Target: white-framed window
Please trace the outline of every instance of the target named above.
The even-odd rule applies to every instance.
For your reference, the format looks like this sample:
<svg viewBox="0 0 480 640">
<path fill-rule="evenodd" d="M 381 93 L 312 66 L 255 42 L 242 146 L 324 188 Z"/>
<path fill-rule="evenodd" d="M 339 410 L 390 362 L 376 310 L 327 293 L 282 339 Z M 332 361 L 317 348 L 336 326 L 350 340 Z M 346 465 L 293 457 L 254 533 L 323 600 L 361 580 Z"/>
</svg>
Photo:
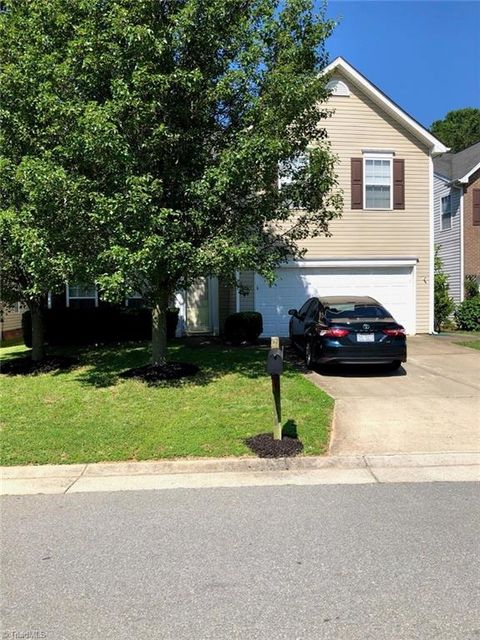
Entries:
<svg viewBox="0 0 480 640">
<path fill-rule="evenodd" d="M 132 292 L 125 300 L 125 305 L 126 307 L 137 308 L 143 307 L 145 304 L 142 294 L 137 292 Z"/>
<path fill-rule="evenodd" d="M 286 189 L 284 193 L 288 194 L 288 205 L 290 209 L 301 208 L 302 206 L 298 194 L 288 193 L 288 188 L 292 183 L 296 174 L 302 169 L 308 166 L 309 162 L 309 156 L 308 151 L 297 155 L 288 161 L 280 163 L 278 169 L 278 190 Z"/>
<path fill-rule="evenodd" d="M 278 185 L 279 189 L 292 183 L 294 174 L 309 163 L 309 153 L 301 153 L 287 162 L 282 162 L 279 166 Z"/>
<path fill-rule="evenodd" d="M 66 306 L 69 307 L 81 308 L 98 307 L 98 291 L 95 285 L 67 285 L 66 290 Z"/>
<path fill-rule="evenodd" d="M 452 209 L 451 194 L 448 195 L 441 198 L 441 231 L 450 230 L 452 227 Z"/>
<path fill-rule="evenodd" d="M 363 173 L 364 177 L 364 209 L 389 210 L 393 209 L 393 158 L 391 154 L 374 154 L 370 155 L 364 155 L 364 169 Z"/>
</svg>

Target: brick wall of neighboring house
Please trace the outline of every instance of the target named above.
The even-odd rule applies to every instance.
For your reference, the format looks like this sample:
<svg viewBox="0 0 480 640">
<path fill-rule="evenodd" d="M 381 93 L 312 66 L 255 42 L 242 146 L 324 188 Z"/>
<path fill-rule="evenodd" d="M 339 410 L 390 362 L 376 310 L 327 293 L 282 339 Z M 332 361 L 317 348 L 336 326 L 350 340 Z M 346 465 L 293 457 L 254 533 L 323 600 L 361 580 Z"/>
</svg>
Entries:
<svg viewBox="0 0 480 640">
<path fill-rule="evenodd" d="M 480 189 L 480 169 L 472 177 L 468 185 L 465 189 L 464 202 L 464 269 L 465 275 L 475 275 L 480 277 L 480 225 L 473 225 L 473 189 Z"/>
</svg>

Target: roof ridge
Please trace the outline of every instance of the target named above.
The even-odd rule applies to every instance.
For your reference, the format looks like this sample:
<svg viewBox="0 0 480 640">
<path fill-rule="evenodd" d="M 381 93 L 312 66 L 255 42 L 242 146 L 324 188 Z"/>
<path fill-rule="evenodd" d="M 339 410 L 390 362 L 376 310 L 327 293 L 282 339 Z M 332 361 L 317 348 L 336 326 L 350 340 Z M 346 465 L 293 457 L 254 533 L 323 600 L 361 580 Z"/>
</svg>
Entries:
<svg viewBox="0 0 480 640">
<path fill-rule="evenodd" d="M 445 144 L 422 124 L 419 122 L 381 89 L 375 85 L 372 81 L 345 59 L 341 56 L 337 56 L 334 60 L 324 67 L 320 73 L 323 74 L 329 73 L 338 67 L 364 90 L 371 94 L 369 95 L 386 110 L 397 120 L 418 138 L 423 140 L 434 154 L 445 153 L 448 149 Z"/>
</svg>

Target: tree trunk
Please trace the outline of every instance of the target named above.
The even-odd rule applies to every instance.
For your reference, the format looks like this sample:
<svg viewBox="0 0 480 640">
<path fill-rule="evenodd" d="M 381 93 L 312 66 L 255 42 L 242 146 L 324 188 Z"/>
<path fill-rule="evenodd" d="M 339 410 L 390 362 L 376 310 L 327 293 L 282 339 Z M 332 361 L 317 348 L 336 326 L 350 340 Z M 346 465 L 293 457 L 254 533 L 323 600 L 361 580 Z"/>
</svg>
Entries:
<svg viewBox="0 0 480 640">
<path fill-rule="evenodd" d="M 44 330 L 43 315 L 41 305 L 37 303 L 32 303 L 29 307 L 31 314 L 32 338 L 32 352 L 31 357 L 34 362 L 40 361 L 45 357 L 44 340 Z"/>
<path fill-rule="evenodd" d="M 152 310 L 152 365 L 157 366 L 162 366 L 166 364 L 167 358 L 167 313 L 169 298 L 169 292 L 166 290 L 161 290 L 158 294 Z"/>
</svg>

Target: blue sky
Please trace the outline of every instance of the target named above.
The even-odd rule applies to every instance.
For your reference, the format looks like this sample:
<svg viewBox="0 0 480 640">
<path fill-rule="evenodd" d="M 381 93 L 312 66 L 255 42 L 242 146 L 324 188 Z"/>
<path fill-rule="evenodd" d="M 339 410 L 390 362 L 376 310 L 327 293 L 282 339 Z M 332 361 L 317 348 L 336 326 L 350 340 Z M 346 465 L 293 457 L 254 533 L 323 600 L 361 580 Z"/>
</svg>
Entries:
<svg viewBox="0 0 480 640">
<path fill-rule="evenodd" d="M 329 0 L 326 14 L 333 19 L 342 18 L 331 38 L 327 42 L 327 49 L 331 59 L 341 55 L 423 125 L 429 127 L 434 120 L 442 119 L 448 111 L 469 106 L 480 107 L 480 1 L 404 0 Z"/>
</svg>

